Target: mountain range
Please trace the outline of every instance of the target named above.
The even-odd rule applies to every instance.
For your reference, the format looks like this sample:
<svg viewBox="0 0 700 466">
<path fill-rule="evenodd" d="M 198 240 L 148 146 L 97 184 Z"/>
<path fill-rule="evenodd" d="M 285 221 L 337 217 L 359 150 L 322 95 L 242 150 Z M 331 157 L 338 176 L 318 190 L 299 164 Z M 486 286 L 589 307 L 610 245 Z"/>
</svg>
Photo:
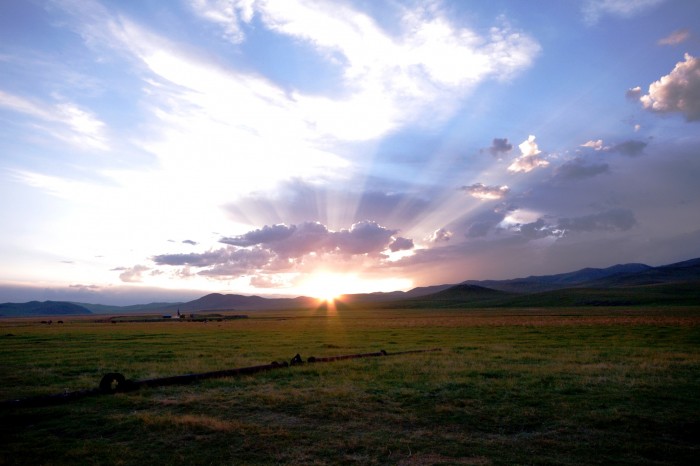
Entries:
<svg viewBox="0 0 700 466">
<path fill-rule="evenodd" d="M 547 307 L 663 305 L 700 305 L 700 258 L 654 267 L 639 263 L 621 264 L 606 268 L 587 268 L 567 273 L 502 280 L 469 280 L 462 283 L 420 287 L 405 292 L 399 291 L 344 295 L 338 303 L 347 306 L 374 306 L 379 308 L 450 307 Z M 192 301 L 181 303 L 156 303 L 127 306 L 111 306 L 96 304 L 60 302 L 54 301 L 0 304 L 0 317 L 29 316 L 76 315 L 155 312 L 164 313 L 227 310 L 246 311 L 306 308 L 319 305 L 317 299 L 308 297 L 274 298 L 213 293 Z"/>
</svg>

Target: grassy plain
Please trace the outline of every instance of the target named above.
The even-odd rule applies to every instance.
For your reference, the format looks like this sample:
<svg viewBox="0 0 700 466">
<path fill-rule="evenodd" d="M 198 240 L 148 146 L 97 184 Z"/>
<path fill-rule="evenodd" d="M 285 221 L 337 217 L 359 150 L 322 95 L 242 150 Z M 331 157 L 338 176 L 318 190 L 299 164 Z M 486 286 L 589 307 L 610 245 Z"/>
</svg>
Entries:
<svg viewBox="0 0 700 466">
<path fill-rule="evenodd" d="M 388 464 L 411 465 L 456 464 L 648 464 L 653 465 L 696 464 L 700 454 L 700 308 L 443 310 L 327 310 L 251 312 L 248 319 L 213 322 L 141 322 L 110 324 L 87 318 L 68 318 L 63 325 L 42 325 L 35 319 L 0 320 L 0 400 L 96 387 L 102 375 L 116 370 L 132 380 L 235 368 L 287 360 L 299 352 L 303 358 L 385 351 L 392 352 L 440 347 L 442 352 L 359 359 L 292 367 L 254 375 L 86 398 L 63 405 L 35 408 L 5 408 L 0 411 L 0 464 Z"/>
</svg>

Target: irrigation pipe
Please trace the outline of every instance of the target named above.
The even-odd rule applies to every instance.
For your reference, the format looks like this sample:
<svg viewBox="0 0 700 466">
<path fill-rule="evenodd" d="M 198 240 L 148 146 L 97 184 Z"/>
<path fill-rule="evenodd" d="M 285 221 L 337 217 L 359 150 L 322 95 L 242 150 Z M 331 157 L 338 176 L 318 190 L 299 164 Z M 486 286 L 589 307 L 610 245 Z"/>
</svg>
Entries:
<svg viewBox="0 0 700 466">
<path fill-rule="evenodd" d="M 140 380 L 128 380 L 121 373 L 113 372 L 105 374 L 102 378 L 97 388 L 8 400 L 0 402 L 0 408 L 23 407 L 36 407 L 56 405 L 61 404 L 91 396 L 130 392 L 145 387 L 155 387 L 191 383 L 206 379 L 232 377 L 252 374 L 305 364 L 301 356 L 297 354 L 288 362 L 279 363 L 275 361 L 269 364 L 224 370 L 148 379 Z M 440 347 L 431 349 L 415 350 L 389 353 L 383 350 L 378 352 L 326 357 L 308 357 L 306 363 L 313 364 L 351 359 L 404 355 L 411 354 L 441 351 Z"/>
</svg>

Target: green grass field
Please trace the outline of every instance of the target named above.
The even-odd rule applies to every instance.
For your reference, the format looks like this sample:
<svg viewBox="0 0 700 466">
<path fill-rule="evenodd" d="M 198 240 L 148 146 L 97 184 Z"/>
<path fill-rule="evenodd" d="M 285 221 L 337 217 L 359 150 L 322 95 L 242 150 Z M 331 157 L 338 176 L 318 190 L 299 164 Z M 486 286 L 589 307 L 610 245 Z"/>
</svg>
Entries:
<svg viewBox="0 0 700 466">
<path fill-rule="evenodd" d="M 214 379 L 188 385 L 141 389 L 135 392 L 91 397 L 58 406 L 1 409 L 0 464 L 396 464 L 403 465 L 464 464 L 647 464 L 654 465 L 697 464 L 700 453 L 700 308 L 643 308 L 539 309 L 535 310 L 321 310 L 249 313 L 249 318 L 216 322 L 140 322 L 109 324 L 86 318 L 67 318 L 64 325 L 42 325 L 35 319 L 0 320 L 0 396 L 2 400 L 96 387 L 104 373 L 117 371 L 132 380 L 235 368 L 291 359 L 297 353 L 306 358 L 380 351 L 394 352 L 440 347 L 443 351 L 302 365 L 244 377 Z"/>
</svg>

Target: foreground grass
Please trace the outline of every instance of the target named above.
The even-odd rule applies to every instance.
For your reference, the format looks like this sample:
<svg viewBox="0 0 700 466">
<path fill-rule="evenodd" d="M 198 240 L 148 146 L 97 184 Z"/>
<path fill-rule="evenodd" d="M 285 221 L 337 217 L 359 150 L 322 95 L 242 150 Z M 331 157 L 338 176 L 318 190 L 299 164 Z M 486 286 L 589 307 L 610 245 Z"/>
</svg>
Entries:
<svg viewBox="0 0 700 466">
<path fill-rule="evenodd" d="M 146 389 L 138 392 L 91 398 L 60 406 L 0 411 L 1 464 L 383 464 L 696 464 L 700 449 L 700 311 L 651 309 L 635 311 L 577 309 L 573 311 L 380 311 L 255 313 L 249 319 L 216 323 L 129 323 L 114 325 L 78 320 L 50 327 L 30 321 L 0 321 L 0 399 L 95 387 L 105 372 L 118 371 L 134 379 L 216 370 L 288 360 L 298 352 L 304 357 L 442 347 L 441 352 L 344 361 L 296 367 L 246 377 L 212 380 L 192 385 Z"/>
</svg>

